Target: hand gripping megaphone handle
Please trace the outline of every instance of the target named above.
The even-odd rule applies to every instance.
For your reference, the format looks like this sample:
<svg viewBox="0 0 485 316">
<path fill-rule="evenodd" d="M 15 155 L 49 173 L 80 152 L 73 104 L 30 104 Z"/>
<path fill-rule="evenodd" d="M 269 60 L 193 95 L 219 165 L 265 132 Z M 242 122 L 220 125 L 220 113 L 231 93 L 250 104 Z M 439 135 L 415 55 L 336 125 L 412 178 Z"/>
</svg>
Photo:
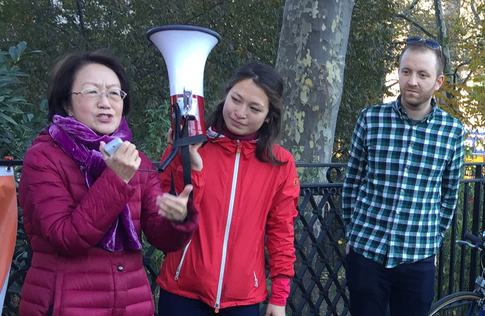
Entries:
<svg viewBox="0 0 485 316">
<path fill-rule="evenodd" d="M 208 139 L 202 134 L 188 137 L 188 117 L 184 117 L 184 122 L 182 130 L 182 137 L 176 141 L 180 144 L 175 148 L 180 148 L 181 150 L 183 172 L 184 186 L 191 184 L 191 162 L 189 149 L 189 145 L 194 144 L 205 141 Z M 189 198 L 193 200 L 193 191 L 190 191 Z M 172 187 L 174 182 L 173 176 L 172 172 Z M 171 191 L 175 191 L 174 186 Z"/>
<path fill-rule="evenodd" d="M 188 146 L 194 144 L 206 141 L 207 139 L 205 135 L 201 134 L 188 137 L 188 118 L 184 116 L 183 121 L 182 136 L 180 139 L 179 133 L 174 133 L 174 142 L 171 151 L 167 157 L 160 165 L 158 169 L 158 172 L 162 173 L 175 157 L 181 147 L 182 151 L 182 159 L 184 163 L 184 156 L 189 158 L 188 164 L 183 164 L 184 176 L 184 184 L 190 184 L 190 171 L 189 173 L 188 180 L 185 174 L 185 169 L 191 170 L 190 159 L 190 153 L 188 152 Z M 179 106 L 176 102 L 172 105 L 175 116 L 175 126 L 180 126 L 182 120 Z M 187 152 L 188 153 L 184 154 L 184 148 L 187 148 Z"/>
</svg>

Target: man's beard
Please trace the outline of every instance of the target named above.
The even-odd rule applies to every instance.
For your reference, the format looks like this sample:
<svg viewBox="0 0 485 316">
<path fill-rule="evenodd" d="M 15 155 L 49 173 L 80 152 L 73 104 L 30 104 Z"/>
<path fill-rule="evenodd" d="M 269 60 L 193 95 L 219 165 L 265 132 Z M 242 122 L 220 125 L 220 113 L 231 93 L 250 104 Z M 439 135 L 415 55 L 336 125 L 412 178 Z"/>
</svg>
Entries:
<svg viewBox="0 0 485 316">
<path fill-rule="evenodd" d="M 419 107 L 430 100 L 433 95 L 435 91 L 434 87 L 430 89 L 430 90 L 418 93 L 417 97 L 408 98 L 405 93 L 404 95 L 403 93 L 402 98 L 405 102 L 407 104 L 412 107 L 417 108 Z"/>
</svg>

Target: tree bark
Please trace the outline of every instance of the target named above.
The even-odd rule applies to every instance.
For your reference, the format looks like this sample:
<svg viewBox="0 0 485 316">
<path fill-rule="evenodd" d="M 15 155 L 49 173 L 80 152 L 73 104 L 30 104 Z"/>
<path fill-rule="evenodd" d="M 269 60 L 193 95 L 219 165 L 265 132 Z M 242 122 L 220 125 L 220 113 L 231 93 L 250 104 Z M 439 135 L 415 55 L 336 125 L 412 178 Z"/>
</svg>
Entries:
<svg viewBox="0 0 485 316">
<path fill-rule="evenodd" d="M 454 83 L 452 73 L 450 53 L 450 46 L 449 48 L 447 29 L 444 12 L 442 2 L 441 0 L 434 0 L 436 22 L 438 33 L 438 42 L 441 43 L 444 56 L 446 60 L 445 63 L 445 67 L 444 71 L 446 76 L 447 74 L 451 81 L 452 79 L 451 83 Z"/>
<path fill-rule="evenodd" d="M 276 68 L 285 80 L 285 89 L 284 98 L 285 108 L 283 114 L 282 138 L 281 142 L 284 147 L 294 152 L 296 160 L 302 162 L 330 162 L 332 156 L 335 127 L 342 94 L 346 53 L 354 0 L 287 0 L 285 4 Z"/>
<path fill-rule="evenodd" d="M 284 104 L 281 144 L 286 148 L 293 151 L 296 162 L 331 162 L 336 122 L 342 95 L 346 54 L 354 0 L 286 0 L 276 65 L 277 69 L 285 81 Z M 318 263 L 327 259 L 316 256 L 306 258 L 311 262 L 305 262 L 299 258 L 295 263 L 295 272 L 306 271 L 302 277 L 301 285 L 291 284 L 292 288 L 298 287 L 301 295 L 306 297 L 307 303 L 301 312 L 302 315 L 323 315 L 327 308 L 326 304 L 313 307 L 320 299 L 314 285 L 315 281 L 309 271 L 314 271 Z M 300 251 L 307 254 L 312 253 L 313 245 L 309 240 L 298 246 Z M 322 233 L 322 225 L 318 222 L 310 227 L 315 237 Z M 299 241 L 304 231 L 303 227 L 296 227 L 295 232 L 295 239 Z M 300 215 L 308 218 L 313 215 L 306 210 L 300 210 L 305 213 Z M 318 174 L 316 181 L 325 179 L 323 174 Z M 304 268 L 307 264 L 314 268 Z"/>
</svg>

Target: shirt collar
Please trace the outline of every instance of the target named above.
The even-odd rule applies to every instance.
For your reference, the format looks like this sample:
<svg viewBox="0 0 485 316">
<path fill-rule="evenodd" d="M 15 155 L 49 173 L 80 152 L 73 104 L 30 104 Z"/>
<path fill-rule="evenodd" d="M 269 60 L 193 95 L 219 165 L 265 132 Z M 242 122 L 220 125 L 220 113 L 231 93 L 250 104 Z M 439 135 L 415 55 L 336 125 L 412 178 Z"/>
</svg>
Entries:
<svg viewBox="0 0 485 316">
<path fill-rule="evenodd" d="M 411 118 L 407 115 L 407 113 L 403 107 L 402 108 L 401 99 L 401 95 L 399 95 L 396 100 L 392 104 L 393 108 L 400 119 L 411 122 Z M 426 123 L 429 123 L 433 118 L 437 110 L 437 104 L 435 99 L 434 96 L 431 100 L 432 111 L 426 115 L 420 123 L 426 121 Z"/>
</svg>

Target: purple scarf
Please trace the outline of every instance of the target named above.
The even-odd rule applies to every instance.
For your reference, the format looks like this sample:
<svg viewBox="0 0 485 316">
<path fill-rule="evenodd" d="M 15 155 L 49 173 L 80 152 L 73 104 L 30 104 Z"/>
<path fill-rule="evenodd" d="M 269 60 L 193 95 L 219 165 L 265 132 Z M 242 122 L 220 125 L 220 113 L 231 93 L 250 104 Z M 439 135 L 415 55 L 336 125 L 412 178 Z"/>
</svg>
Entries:
<svg viewBox="0 0 485 316">
<path fill-rule="evenodd" d="M 58 143 L 65 153 L 75 161 L 84 175 L 89 189 L 106 168 L 106 164 L 99 149 L 100 141 L 107 143 L 117 137 L 121 138 L 124 141 L 131 141 L 132 135 L 124 118 L 122 118 L 119 126 L 111 136 L 105 135 L 100 136 L 88 127 L 71 117 L 63 117 L 58 115 L 54 115 L 53 120 L 53 124 L 48 127 L 48 132 L 53 139 Z M 140 250 L 142 246 L 139 240 L 132 221 L 130 211 L 127 204 L 113 223 L 108 231 L 97 245 L 109 251 L 136 250 Z"/>
</svg>

